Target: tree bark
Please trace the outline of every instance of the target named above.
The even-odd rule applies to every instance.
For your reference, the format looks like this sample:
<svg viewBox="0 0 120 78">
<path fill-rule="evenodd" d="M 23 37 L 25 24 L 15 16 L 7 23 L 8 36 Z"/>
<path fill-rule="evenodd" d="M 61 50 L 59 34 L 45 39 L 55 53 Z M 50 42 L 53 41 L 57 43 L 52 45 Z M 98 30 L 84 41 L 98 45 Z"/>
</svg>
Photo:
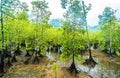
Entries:
<svg viewBox="0 0 120 78">
<path fill-rule="evenodd" d="M 35 55 L 35 57 L 33 61 L 33 63 L 35 63 L 39 64 L 39 57 L 37 56 L 38 54 L 36 50 Z"/>
<path fill-rule="evenodd" d="M 72 58 L 72 63 L 70 67 L 69 66 L 70 72 L 74 72 L 76 74 L 78 72 L 75 65 L 75 57 L 74 59 L 75 55 L 74 50 L 75 52 L 74 47 L 74 39 L 75 35 L 74 31 L 74 27 L 72 26 L 73 27 L 72 30 L 73 34 L 72 41 L 72 53 L 73 51 Z"/>
<path fill-rule="evenodd" d="M 95 66 L 96 63 L 92 57 L 90 46 L 90 43 L 88 30 L 87 24 L 86 15 L 84 4 L 84 1 L 82 1 L 83 8 L 84 14 L 84 23 L 86 27 L 86 35 L 88 48 L 89 55 L 89 59 L 85 59 L 87 60 L 83 63 L 86 64 L 93 65 L 94 64 Z"/>
<path fill-rule="evenodd" d="M 4 31 L 3 18 L 3 11 L 2 13 L 3 9 L 3 3 L 2 2 L 4 1 L 1 0 L 1 28 L 2 40 L 2 47 L 1 60 L 0 72 L 3 73 L 4 73 Z"/>
<path fill-rule="evenodd" d="M 26 57 L 32 56 L 30 55 L 28 50 L 25 51 L 27 52 L 25 56 Z"/>
<path fill-rule="evenodd" d="M 73 51 L 72 62 L 72 63 L 70 67 L 69 68 L 70 72 L 78 73 L 77 69 L 76 69 L 74 56 L 74 52 Z"/>
<path fill-rule="evenodd" d="M 11 60 L 10 62 L 10 57 L 8 57 L 8 60 L 6 64 L 6 67 L 11 67 L 12 65 Z"/>
<path fill-rule="evenodd" d="M 17 62 L 15 55 L 15 52 L 14 55 L 11 60 L 11 62 Z"/>
<path fill-rule="evenodd" d="M 112 56 L 112 50 L 111 52 L 112 48 L 112 32 L 111 21 L 111 17 L 110 20 L 110 56 Z"/>
</svg>

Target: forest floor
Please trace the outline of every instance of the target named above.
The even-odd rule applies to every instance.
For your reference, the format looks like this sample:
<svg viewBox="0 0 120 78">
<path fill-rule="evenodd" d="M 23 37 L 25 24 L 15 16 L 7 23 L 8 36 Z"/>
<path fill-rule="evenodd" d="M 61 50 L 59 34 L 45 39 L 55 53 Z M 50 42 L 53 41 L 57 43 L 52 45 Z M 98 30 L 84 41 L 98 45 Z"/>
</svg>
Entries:
<svg viewBox="0 0 120 78">
<path fill-rule="evenodd" d="M 55 63 L 57 62 L 49 60 L 45 58 L 43 58 L 40 63 L 41 64 L 31 64 L 25 65 L 22 63 L 14 63 L 12 67 L 8 70 L 8 74 L 7 72 L 3 78 L 90 78 L 90 76 L 88 75 L 85 74 L 87 73 L 83 73 L 81 72 L 75 76 L 75 75 L 74 73 L 70 73 L 66 67 L 59 67 L 59 64 L 55 71 L 53 64 L 57 64 Z"/>
<path fill-rule="evenodd" d="M 117 62 L 120 62 L 120 57 L 119 57 L 115 55 L 112 56 L 112 57 L 108 54 L 94 50 L 92 50 L 92 55 L 93 57 L 97 57 L 102 64 L 109 65 L 110 66 L 111 64 L 111 67 L 116 67 L 120 69 L 120 65 L 117 64 Z M 87 53 L 86 51 L 86 55 L 89 55 L 88 51 Z M 112 66 L 113 65 L 115 66 Z"/>
<path fill-rule="evenodd" d="M 10 67 L 6 74 L 2 77 L 5 78 L 92 78 L 91 76 L 86 73 L 80 72 L 79 73 L 75 75 L 74 73 L 69 72 L 67 67 L 61 67 L 59 63 L 58 65 L 58 62 L 50 60 L 45 57 L 44 57 L 40 60 L 40 64 L 28 64 L 26 65 L 22 62 L 18 62 L 14 63 L 12 67 Z M 120 62 L 120 61 L 119 57 L 109 57 L 103 53 L 95 51 L 92 51 L 93 58 L 94 57 L 98 57 L 102 63 L 103 62 L 108 63 L 108 65 L 112 65 L 113 63 Z M 120 65 L 115 65 L 119 67 L 117 68 L 120 68 Z M 86 55 L 88 54 L 87 52 Z M 113 67 L 115 66 L 110 66 Z M 55 66 L 56 65 L 58 66 Z"/>
</svg>

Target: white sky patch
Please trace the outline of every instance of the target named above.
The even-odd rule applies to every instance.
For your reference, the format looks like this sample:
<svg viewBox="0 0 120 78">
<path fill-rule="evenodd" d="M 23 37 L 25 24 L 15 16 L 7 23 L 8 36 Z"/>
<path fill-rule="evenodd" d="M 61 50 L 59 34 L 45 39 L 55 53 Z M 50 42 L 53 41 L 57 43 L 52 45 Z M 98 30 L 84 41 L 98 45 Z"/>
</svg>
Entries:
<svg viewBox="0 0 120 78">
<path fill-rule="evenodd" d="M 114 9 L 118 10 L 116 14 L 116 16 L 120 18 L 120 0 L 84 0 L 85 4 L 89 5 L 87 4 L 91 3 L 92 5 L 91 10 L 89 12 L 87 16 L 87 19 L 88 25 L 94 26 L 92 25 L 97 25 L 99 20 L 98 17 L 98 15 L 102 14 L 103 11 L 105 7 L 110 7 Z M 49 2 L 49 6 L 48 4 L 50 10 L 52 13 L 51 18 L 50 16 L 51 20 L 53 18 L 63 18 L 63 14 L 65 11 L 65 10 L 61 8 L 60 0 L 45 0 Z M 32 9 L 31 3 L 29 3 L 36 0 L 21 0 L 19 1 L 26 2 L 27 2 L 28 6 L 29 4 L 30 9 Z"/>
<path fill-rule="evenodd" d="M 111 8 L 119 11 L 116 12 L 116 16 L 120 18 L 120 0 L 84 0 L 85 2 L 85 4 L 91 3 L 92 5 L 91 9 L 88 13 L 87 18 L 88 25 L 97 25 L 99 20 L 98 17 L 98 15 L 102 14 L 103 11 L 105 7 L 111 7 Z"/>
<path fill-rule="evenodd" d="M 52 13 L 51 17 L 49 18 L 63 18 L 63 13 L 66 11 L 62 9 L 60 2 L 60 0 L 47 0 L 49 3 L 49 5 L 48 5 L 50 9 L 50 10 Z"/>
</svg>

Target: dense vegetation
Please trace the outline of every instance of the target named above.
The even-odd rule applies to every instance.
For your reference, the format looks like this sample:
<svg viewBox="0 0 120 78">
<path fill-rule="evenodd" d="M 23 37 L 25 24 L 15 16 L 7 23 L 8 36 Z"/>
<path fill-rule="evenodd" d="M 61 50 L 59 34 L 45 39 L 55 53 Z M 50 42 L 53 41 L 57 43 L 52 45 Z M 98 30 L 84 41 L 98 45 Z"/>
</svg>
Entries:
<svg viewBox="0 0 120 78">
<path fill-rule="evenodd" d="M 66 13 L 64 15 L 64 21 L 63 19 L 62 24 L 63 25 L 58 28 L 54 28 L 53 26 L 48 23 L 51 13 L 49 10 L 48 3 L 44 0 L 39 0 L 31 2 L 32 6 L 33 6 L 32 13 L 34 17 L 29 19 L 28 10 L 29 12 L 28 5 L 24 2 L 21 3 L 19 0 L 1 0 L 0 10 L 1 18 L 1 22 L 0 47 L 0 55 L 1 53 L 0 60 L 0 73 L 3 73 L 5 65 L 4 60 L 6 58 L 8 58 L 8 63 L 6 63 L 9 67 L 13 64 L 10 62 L 14 62 L 18 60 L 16 60 L 16 56 L 21 54 L 23 49 L 27 51 L 27 55 L 25 56 L 29 56 L 29 51 L 33 51 L 35 54 L 35 58 L 33 62 L 39 62 L 38 56 L 42 56 L 41 57 L 45 56 L 46 52 L 46 51 L 51 52 L 55 51 L 60 53 L 60 58 L 63 62 L 64 61 L 68 58 L 74 59 L 73 60 L 73 62 L 70 67 L 70 71 L 74 71 L 77 72 L 77 70 L 74 63 L 75 59 L 79 60 L 83 59 L 78 55 L 83 53 L 87 50 L 89 51 L 90 55 L 89 59 L 86 59 L 85 64 L 96 64 L 96 63 L 92 57 L 91 51 L 91 47 L 95 47 L 94 48 L 106 53 L 112 57 L 113 55 L 120 56 L 120 21 L 115 17 L 116 10 L 113 9 L 109 7 L 106 7 L 101 15 L 99 15 L 99 23 L 100 29 L 96 31 L 89 31 L 87 24 L 86 18 L 88 13 L 92 6 L 83 4 L 80 0 L 71 0 L 65 1 L 67 0 L 61 0 L 61 8 L 66 9 Z M 14 51 L 13 56 L 11 56 L 11 51 Z"/>
</svg>

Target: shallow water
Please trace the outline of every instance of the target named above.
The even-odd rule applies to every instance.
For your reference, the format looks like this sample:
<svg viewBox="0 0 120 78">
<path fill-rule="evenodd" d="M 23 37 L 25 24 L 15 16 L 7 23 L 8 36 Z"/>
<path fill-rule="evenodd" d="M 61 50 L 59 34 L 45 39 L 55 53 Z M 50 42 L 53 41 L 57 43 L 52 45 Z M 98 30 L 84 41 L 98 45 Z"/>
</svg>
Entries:
<svg viewBox="0 0 120 78">
<path fill-rule="evenodd" d="M 88 74 L 93 78 L 120 78 L 120 66 L 114 63 L 108 63 L 107 61 L 103 63 L 101 62 L 100 61 L 98 57 L 94 57 L 94 60 L 99 64 L 96 64 L 94 68 L 86 66 L 85 66 L 79 63 L 81 62 L 77 61 L 76 62 L 76 66 L 78 71 L 80 71 L 84 72 Z M 66 67 L 70 66 L 71 62 L 71 59 L 69 62 L 65 63 L 63 63 L 59 62 L 59 63 L 62 67 Z M 52 57 L 52 61 L 55 56 L 55 54 L 53 53 L 51 53 L 50 56 L 48 55 L 48 59 L 50 57 L 50 60 Z M 84 56 L 84 58 L 88 58 L 88 56 Z"/>
<path fill-rule="evenodd" d="M 114 63 L 108 63 L 107 61 L 103 63 L 102 61 L 101 63 L 98 57 L 94 57 L 94 59 L 98 64 L 95 65 L 95 67 L 90 67 L 82 65 L 78 63 L 77 62 L 76 66 L 79 71 L 82 71 L 89 74 L 91 77 L 96 78 L 120 78 L 120 69 L 118 65 Z M 86 55 L 85 58 L 87 57 Z"/>
<path fill-rule="evenodd" d="M 85 66 L 81 65 L 77 65 L 77 69 L 80 71 L 86 72 L 87 73 L 94 78 L 120 78 L 120 69 L 111 69 L 108 65 L 107 67 L 103 66 L 102 66 L 99 64 L 97 65 L 93 68 L 92 68 Z"/>
</svg>

